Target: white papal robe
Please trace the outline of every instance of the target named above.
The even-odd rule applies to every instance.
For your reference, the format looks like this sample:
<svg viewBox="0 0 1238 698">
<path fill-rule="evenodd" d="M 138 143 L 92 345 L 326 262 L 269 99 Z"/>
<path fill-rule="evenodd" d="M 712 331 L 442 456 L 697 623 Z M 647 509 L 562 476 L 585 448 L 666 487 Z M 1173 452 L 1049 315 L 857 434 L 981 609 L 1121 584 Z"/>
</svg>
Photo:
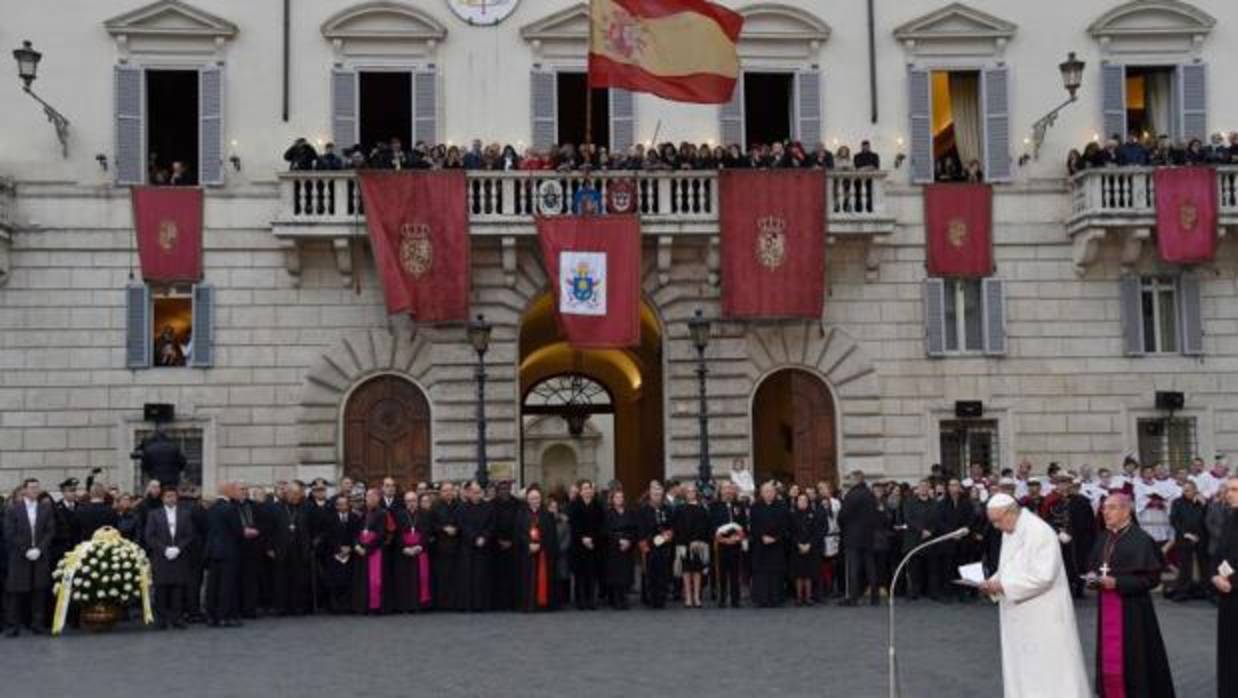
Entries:
<svg viewBox="0 0 1238 698">
<path fill-rule="evenodd" d="M 1092 694 L 1084 664 L 1070 591 L 1058 539 L 1051 527 L 1037 516 L 1024 511 L 1020 514 L 1013 534 L 1003 534 L 999 567 L 995 577 L 1003 587 L 1000 605 L 1004 698 L 1090 698 Z"/>
</svg>

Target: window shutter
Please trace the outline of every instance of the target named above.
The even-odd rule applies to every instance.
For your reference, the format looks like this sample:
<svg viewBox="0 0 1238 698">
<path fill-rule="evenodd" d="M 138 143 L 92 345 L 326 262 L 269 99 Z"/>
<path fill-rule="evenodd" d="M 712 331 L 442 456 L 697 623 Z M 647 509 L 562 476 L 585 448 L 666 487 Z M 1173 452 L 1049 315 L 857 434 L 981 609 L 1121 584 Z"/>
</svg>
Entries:
<svg viewBox="0 0 1238 698">
<path fill-rule="evenodd" d="M 944 356 L 946 351 L 945 340 L 945 283 L 943 279 L 931 278 L 924 281 L 924 313 L 926 348 L 927 355 L 931 357 L 939 357 Z"/>
<path fill-rule="evenodd" d="M 126 287 L 126 367 L 132 369 L 143 369 L 148 368 L 152 365 L 151 308 L 150 288 L 145 284 L 131 281 Z"/>
<path fill-rule="evenodd" d="M 208 66 L 199 70 L 199 86 L 200 132 L 199 183 L 206 185 L 222 185 L 224 180 L 223 88 L 222 83 L 222 69 L 217 66 Z"/>
<path fill-rule="evenodd" d="M 556 118 L 557 98 L 557 77 L 554 72 L 544 71 L 532 71 L 531 76 L 531 94 L 532 142 L 534 147 L 545 150 L 557 141 L 557 122 Z"/>
<path fill-rule="evenodd" d="M 215 289 L 208 283 L 199 283 L 193 287 L 192 322 L 192 341 L 190 365 L 194 367 L 210 367 L 214 365 L 215 294 Z"/>
<path fill-rule="evenodd" d="M 358 130 L 357 105 L 358 93 L 357 72 L 337 69 L 332 71 L 331 82 L 332 104 L 332 133 L 338 152 L 357 144 L 359 140 Z"/>
<path fill-rule="evenodd" d="M 1101 67 L 1102 113 L 1103 128 L 1102 139 L 1107 139 L 1116 135 L 1120 142 L 1124 140 L 1127 129 L 1127 122 L 1125 85 L 1126 75 L 1125 66 L 1103 63 Z"/>
<path fill-rule="evenodd" d="M 635 141 L 635 100 L 632 92 L 618 88 L 611 88 L 609 92 L 610 106 L 610 152 L 617 154 L 625 154 Z"/>
<path fill-rule="evenodd" d="M 1120 278 L 1120 315 L 1123 337 L 1124 353 L 1128 356 L 1142 356 L 1145 352 L 1143 325 L 1142 292 L 1140 277 L 1132 275 L 1127 275 Z"/>
<path fill-rule="evenodd" d="M 437 124 L 438 102 L 438 82 L 436 73 L 433 69 L 414 72 L 412 77 L 414 100 L 413 108 L 414 120 L 412 131 L 414 142 L 423 141 L 430 146 L 438 142 Z"/>
<path fill-rule="evenodd" d="M 1006 317 L 1005 309 L 1004 282 L 1000 279 L 986 278 L 981 281 L 982 289 L 985 353 L 989 355 L 1005 355 L 1007 350 Z"/>
<path fill-rule="evenodd" d="M 742 149 L 746 149 L 745 136 L 744 91 L 744 77 L 742 71 L 738 77 L 730 101 L 721 106 L 719 112 L 719 133 L 721 144 L 725 147 L 732 145 L 739 145 Z"/>
<path fill-rule="evenodd" d="M 1182 355 L 1197 356 L 1203 355 L 1203 336 L 1201 302 L 1201 281 L 1199 275 L 1193 272 L 1185 272 L 1178 279 L 1178 295 L 1180 307 L 1180 318 L 1181 340 L 1179 344 Z"/>
<path fill-rule="evenodd" d="M 117 65 L 114 69 L 114 101 L 115 135 L 114 152 L 117 184 L 142 184 L 145 179 L 144 155 L 143 150 L 144 140 L 143 98 L 144 74 L 143 69 L 128 65 Z"/>
<path fill-rule="evenodd" d="M 1182 139 L 1187 142 L 1196 138 L 1206 143 L 1208 139 L 1207 128 L 1207 82 L 1206 64 L 1196 63 L 1179 66 L 1178 83 L 1180 92 L 1181 116 L 1179 120 Z"/>
<path fill-rule="evenodd" d="M 913 182 L 924 183 L 933 182 L 934 168 L 931 106 L 931 77 L 929 71 L 909 68 L 908 75 L 910 127 L 910 169 Z"/>
<path fill-rule="evenodd" d="M 798 140 L 802 142 L 806 151 L 814 147 L 817 143 L 823 140 L 822 125 L 822 77 L 820 71 L 802 71 L 797 74 Z"/>
<path fill-rule="evenodd" d="M 983 70 L 984 147 L 984 172 L 986 180 L 992 182 L 1009 181 L 1011 177 L 1009 87 L 1009 69 L 1004 66 Z"/>
</svg>

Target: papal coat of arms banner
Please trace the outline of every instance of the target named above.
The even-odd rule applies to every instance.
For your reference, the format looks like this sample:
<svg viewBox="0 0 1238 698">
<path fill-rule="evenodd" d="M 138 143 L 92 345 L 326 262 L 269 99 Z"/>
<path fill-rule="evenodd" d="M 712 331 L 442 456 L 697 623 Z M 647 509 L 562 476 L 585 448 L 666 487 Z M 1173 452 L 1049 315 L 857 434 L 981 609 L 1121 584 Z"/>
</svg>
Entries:
<svg viewBox="0 0 1238 698">
<path fill-rule="evenodd" d="M 167 187 L 135 186 L 130 190 L 135 231 L 143 279 L 147 282 L 160 283 L 193 283 L 202 279 L 202 263 L 203 191 L 195 187 Z"/>
<path fill-rule="evenodd" d="M 946 278 L 982 278 L 991 275 L 994 270 L 992 228 L 992 190 L 990 185 L 967 183 L 926 184 L 924 191 L 926 262 L 928 274 L 933 277 Z"/>
<path fill-rule="evenodd" d="M 826 174 L 820 170 L 723 170 L 720 174 L 719 189 L 722 266 L 722 303 L 724 316 L 730 318 L 820 318 L 823 312 L 825 288 L 826 192 Z"/>
<path fill-rule="evenodd" d="M 1210 167 L 1175 167 L 1158 169 L 1154 176 L 1157 222 L 1156 236 L 1158 251 L 1163 261 L 1175 264 L 1192 264 L 1205 263 L 1215 259 L 1218 240 L 1218 188 L 1216 170 Z"/>
<path fill-rule="evenodd" d="M 538 234 L 548 277 L 555 295 L 559 327 L 572 345 L 583 348 L 623 348 L 638 345 L 640 340 L 640 225 L 636 216 L 562 216 L 553 218 L 539 217 L 537 221 Z"/>
<path fill-rule="evenodd" d="M 470 246 L 468 236 L 465 174 L 458 170 L 439 171 L 359 172 L 359 177 L 372 249 L 382 283 L 387 309 L 390 314 L 407 313 L 422 322 L 465 321 L 469 316 L 471 284 Z"/>
</svg>

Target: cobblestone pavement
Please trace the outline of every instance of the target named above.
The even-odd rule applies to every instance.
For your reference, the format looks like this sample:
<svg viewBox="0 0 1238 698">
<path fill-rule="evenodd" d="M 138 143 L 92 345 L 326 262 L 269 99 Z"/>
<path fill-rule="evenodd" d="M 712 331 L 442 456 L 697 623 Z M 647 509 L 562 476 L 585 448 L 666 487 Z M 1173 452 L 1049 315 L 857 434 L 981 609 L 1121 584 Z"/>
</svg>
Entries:
<svg viewBox="0 0 1238 698">
<path fill-rule="evenodd" d="M 647 696 L 746 696 L 882 697 L 886 695 L 886 608 L 830 608 L 760 610 L 571 611 L 531 616 L 507 614 L 271 619 L 249 622 L 242 628 L 157 632 L 124 626 L 107 635 L 70 634 L 60 638 L 29 638 L 0 641 L 0 676 L 4 676 L 4 695 L 46 698 L 84 694 L 100 698 L 159 695 L 161 686 L 185 687 L 174 695 L 223 697 L 420 696 L 560 696 L 593 698 Z M 899 655 L 904 698 L 1000 697 L 1001 693 L 997 613 L 990 603 L 946 606 L 923 602 L 899 606 Z M 1159 603 L 1158 609 L 1180 698 L 1212 698 L 1215 694 L 1215 610 L 1211 605 Z M 1089 663 L 1094 648 L 1095 604 L 1086 601 L 1078 607 L 1079 628 Z"/>
</svg>

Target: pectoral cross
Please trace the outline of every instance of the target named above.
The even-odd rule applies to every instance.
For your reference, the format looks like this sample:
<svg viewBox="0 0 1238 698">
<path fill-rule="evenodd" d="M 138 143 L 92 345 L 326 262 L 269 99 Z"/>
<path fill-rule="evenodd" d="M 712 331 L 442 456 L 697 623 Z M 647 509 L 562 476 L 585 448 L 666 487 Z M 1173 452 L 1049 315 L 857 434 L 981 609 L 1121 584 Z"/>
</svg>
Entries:
<svg viewBox="0 0 1238 698">
<path fill-rule="evenodd" d="M 1107 562 L 1101 565 L 1099 569 L 1101 575 L 1105 577 L 1109 576 L 1110 568 Z"/>
</svg>

